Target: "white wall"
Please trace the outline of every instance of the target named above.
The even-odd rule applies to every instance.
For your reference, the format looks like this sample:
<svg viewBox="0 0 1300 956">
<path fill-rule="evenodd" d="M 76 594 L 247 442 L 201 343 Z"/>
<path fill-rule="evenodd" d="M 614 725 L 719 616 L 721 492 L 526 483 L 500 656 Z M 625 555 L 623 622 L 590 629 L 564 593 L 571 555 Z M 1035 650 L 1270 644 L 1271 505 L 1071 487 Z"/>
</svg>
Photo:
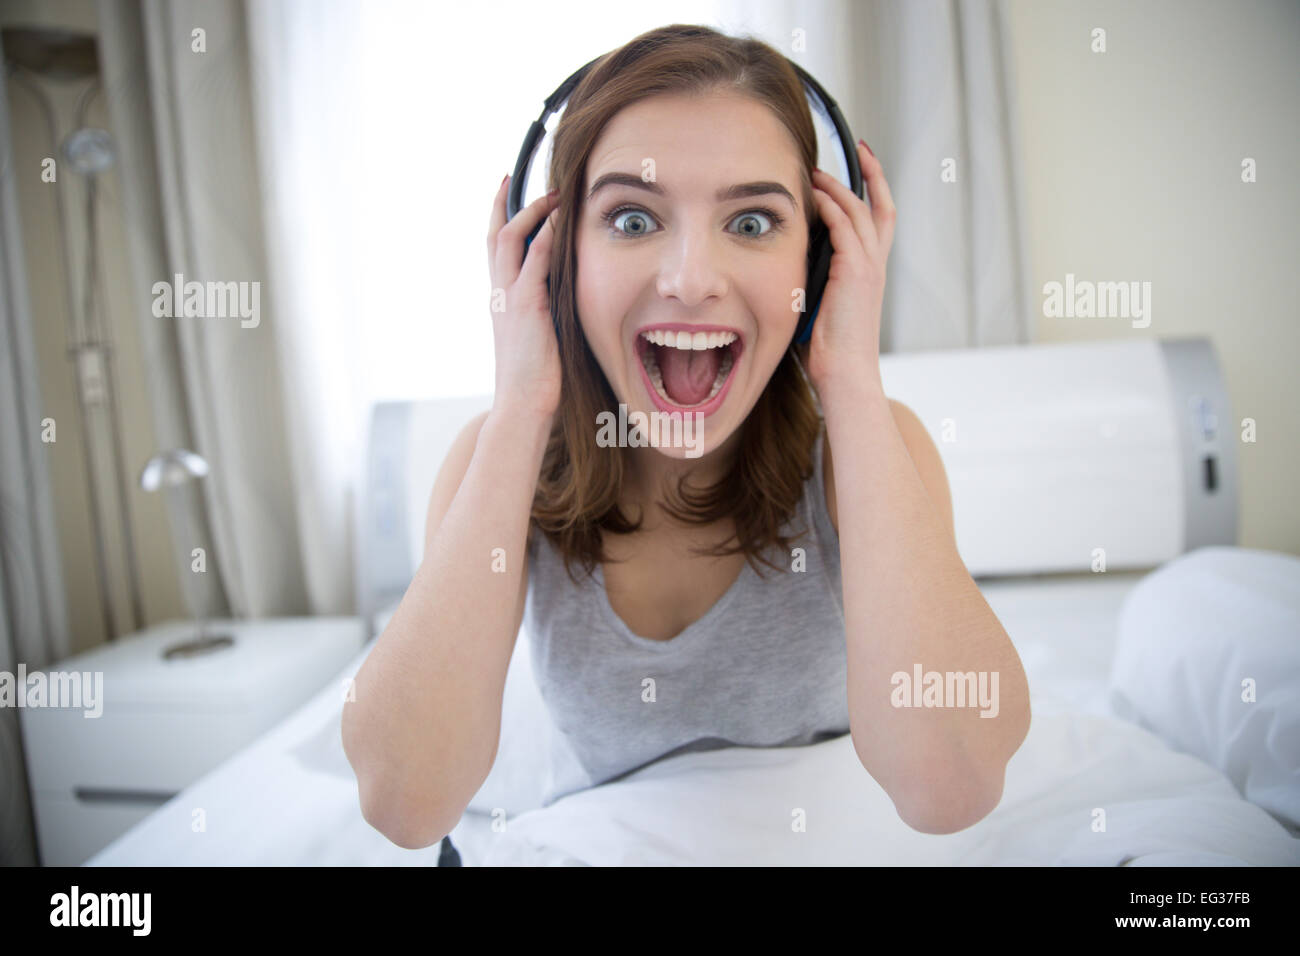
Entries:
<svg viewBox="0 0 1300 956">
<path fill-rule="evenodd" d="M 1045 318 L 1039 300 L 1033 338 L 1041 342 L 1140 337 L 1210 336 L 1217 350 L 1238 426 L 1245 416 L 1257 422 L 1257 443 L 1238 443 L 1242 499 L 1239 544 L 1300 554 L 1300 509 L 1295 501 L 1300 458 L 1300 406 L 1294 386 L 1300 339 L 1294 279 L 1300 252 L 1300 5 L 1295 0 L 1094 2 L 1010 1 L 1009 6 L 1018 89 L 1033 287 L 1074 274 L 1078 280 L 1152 282 L 1152 322 L 1141 330 L 1125 319 Z M 1257 182 L 1242 183 L 1240 165 L 1246 156 L 1256 159 Z M 1091 52 L 1091 32 L 1096 26 L 1106 29 L 1106 53 Z"/>
</svg>

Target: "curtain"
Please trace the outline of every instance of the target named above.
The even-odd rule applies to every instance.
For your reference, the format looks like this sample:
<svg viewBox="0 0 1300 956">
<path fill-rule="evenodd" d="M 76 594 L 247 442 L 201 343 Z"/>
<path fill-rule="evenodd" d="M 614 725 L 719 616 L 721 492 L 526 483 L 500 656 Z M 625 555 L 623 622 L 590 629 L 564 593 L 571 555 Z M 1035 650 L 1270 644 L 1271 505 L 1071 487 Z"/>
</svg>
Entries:
<svg viewBox="0 0 1300 956">
<path fill-rule="evenodd" d="M 723 6 L 723 24 L 732 32 L 753 31 L 810 71 L 837 101 L 855 137 L 862 137 L 880 159 L 899 213 L 882 314 L 881 352 L 974 347 L 1028 342 L 1032 298 L 1026 249 L 1014 76 L 1004 0 L 835 0 L 814 4 L 793 0 L 754 2 L 732 0 Z"/>
<path fill-rule="evenodd" d="M 854 6 L 855 34 L 865 38 L 865 69 L 857 74 L 863 121 L 861 134 L 881 158 L 899 213 L 886 293 L 882 348 L 889 351 L 1027 343 L 1032 299 L 1023 222 L 1024 207 L 1011 50 L 1006 31 L 1005 4 L 999 0 L 896 2 Z"/>
<path fill-rule="evenodd" d="M 68 618 L 63 601 L 64 587 L 45 446 L 40 439 L 42 417 L 35 344 L 30 323 L 32 314 L 13 177 L 14 164 L 5 69 L 0 55 L 0 351 L 0 671 L 14 676 L 20 662 L 30 669 L 44 668 L 69 653 L 70 641 Z M 35 865 L 37 857 L 17 707 L 0 707 L 0 866 Z"/>
<path fill-rule="evenodd" d="M 367 405 L 355 361 L 364 348 L 368 299 L 356 253 L 370 240 L 357 226 L 363 221 L 363 192 L 353 185 L 367 175 L 361 159 L 363 77 L 354 51 L 363 27 L 360 7 L 349 3 L 247 3 L 251 79 L 270 274 L 276 278 L 270 289 L 281 370 L 302 567 L 310 607 L 314 613 L 353 613 L 352 522 L 354 491 L 360 481 Z"/>
<path fill-rule="evenodd" d="M 286 393 L 273 279 L 267 264 L 243 5 L 233 0 L 205 3 L 182 0 L 100 0 L 101 45 L 112 117 L 123 152 L 122 175 L 141 334 L 151 354 L 151 397 L 161 434 L 200 453 L 212 469 L 200 483 L 203 507 L 172 528 L 197 527 L 194 540 L 178 542 L 182 574 L 191 574 L 191 547 L 205 547 L 207 570 L 202 576 L 211 612 L 254 618 L 332 610 L 351 598 L 346 582 L 314 604 L 307 585 L 293 438 L 285 411 Z M 172 283 L 178 274 L 184 282 L 235 283 L 260 305 L 255 316 L 155 317 L 153 284 Z"/>
</svg>

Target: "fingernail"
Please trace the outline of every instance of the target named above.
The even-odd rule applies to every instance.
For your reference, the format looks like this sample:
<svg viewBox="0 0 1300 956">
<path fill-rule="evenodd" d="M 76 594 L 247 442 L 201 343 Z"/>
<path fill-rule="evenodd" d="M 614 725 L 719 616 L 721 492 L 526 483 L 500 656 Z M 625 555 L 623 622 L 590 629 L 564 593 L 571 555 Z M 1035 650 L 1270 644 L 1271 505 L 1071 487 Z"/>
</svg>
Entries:
<svg viewBox="0 0 1300 956">
<path fill-rule="evenodd" d="M 869 145 L 863 139 L 859 139 L 859 143 L 867 149 L 868 153 L 874 157 L 874 153 L 871 149 Z"/>
<path fill-rule="evenodd" d="M 503 178 L 499 187 L 500 189 L 500 185 L 504 185 L 509 178 L 509 173 L 507 173 Z"/>
</svg>

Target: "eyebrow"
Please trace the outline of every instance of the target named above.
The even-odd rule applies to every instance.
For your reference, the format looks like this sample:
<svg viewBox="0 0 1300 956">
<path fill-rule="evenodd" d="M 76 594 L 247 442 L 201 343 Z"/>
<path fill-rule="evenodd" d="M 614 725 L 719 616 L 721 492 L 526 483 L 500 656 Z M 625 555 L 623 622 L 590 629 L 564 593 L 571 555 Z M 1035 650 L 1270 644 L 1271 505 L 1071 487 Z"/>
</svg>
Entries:
<svg viewBox="0 0 1300 956">
<path fill-rule="evenodd" d="M 715 193 L 715 198 L 720 203 L 736 199 L 775 194 L 783 196 L 798 210 L 798 202 L 788 189 L 780 183 L 772 181 L 755 181 L 722 188 Z M 660 196 L 666 195 L 666 190 L 657 182 L 646 182 L 638 175 L 621 172 L 610 172 L 599 177 L 594 183 L 587 196 L 588 201 L 601 189 L 607 186 L 622 185 L 647 191 Z"/>
</svg>

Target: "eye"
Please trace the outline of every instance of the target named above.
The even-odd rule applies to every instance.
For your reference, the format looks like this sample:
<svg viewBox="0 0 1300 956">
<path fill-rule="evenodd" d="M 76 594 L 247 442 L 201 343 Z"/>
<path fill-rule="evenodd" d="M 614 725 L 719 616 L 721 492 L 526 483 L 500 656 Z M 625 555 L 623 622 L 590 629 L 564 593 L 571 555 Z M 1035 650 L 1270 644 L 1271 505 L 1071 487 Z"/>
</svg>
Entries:
<svg viewBox="0 0 1300 956">
<path fill-rule="evenodd" d="M 739 235 L 754 238 L 760 238 L 779 228 L 784 221 L 783 217 L 769 209 L 747 210 L 732 221 L 740 226 L 736 231 Z M 766 220 L 767 227 L 763 228 Z"/>
<path fill-rule="evenodd" d="M 651 215 L 640 207 L 630 206 L 620 206 L 602 215 L 602 221 L 613 230 L 618 238 L 632 238 L 648 235 L 660 229 Z M 762 239 L 782 227 L 785 218 L 773 210 L 766 208 L 746 210 L 732 221 L 741 227 L 733 232 L 747 238 Z"/>
<path fill-rule="evenodd" d="M 623 206 L 610 211 L 602 217 L 604 222 L 611 227 L 622 237 L 634 237 L 646 235 L 657 230 L 651 217 L 641 208 Z"/>
</svg>

